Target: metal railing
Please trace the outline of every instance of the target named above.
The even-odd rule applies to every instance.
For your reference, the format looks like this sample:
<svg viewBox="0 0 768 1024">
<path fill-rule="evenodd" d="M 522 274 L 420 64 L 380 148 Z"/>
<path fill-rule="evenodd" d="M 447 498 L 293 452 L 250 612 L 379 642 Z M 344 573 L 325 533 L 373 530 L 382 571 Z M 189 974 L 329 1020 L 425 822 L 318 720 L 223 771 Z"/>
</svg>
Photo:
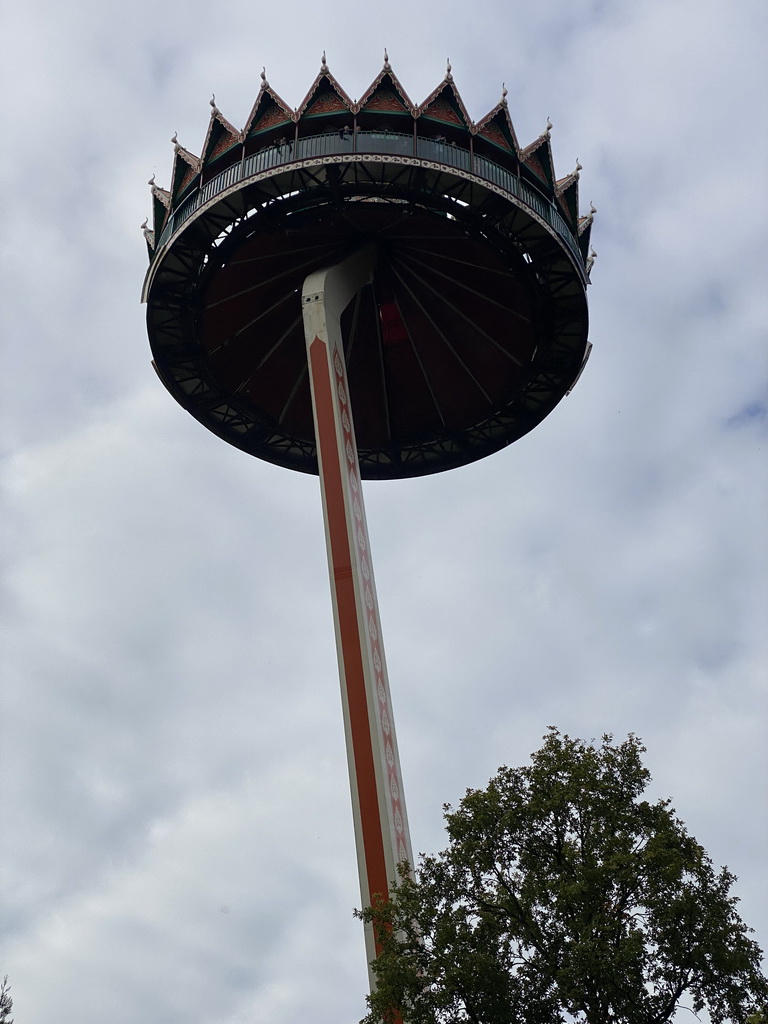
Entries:
<svg viewBox="0 0 768 1024">
<path fill-rule="evenodd" d="M 413 156 L 446 165 L 470 173 L 497 186 L 530 208 L 551 226 L 566 243 L 582 269 L 584 261 L 575 236 L 563 217 L 552 202 L 512 172 L 488 159 L 440 139 L 426 139 L 407 134 L 381 132 L 341 131 L 276 143 L 225 169 L 184 200 L 171 214 L 157 242 L 156 251 L 163 245 L 188 217 L 217 194 L 262 172 L 298 161 L 348 153 L 374 153 Z"/>
</svg>

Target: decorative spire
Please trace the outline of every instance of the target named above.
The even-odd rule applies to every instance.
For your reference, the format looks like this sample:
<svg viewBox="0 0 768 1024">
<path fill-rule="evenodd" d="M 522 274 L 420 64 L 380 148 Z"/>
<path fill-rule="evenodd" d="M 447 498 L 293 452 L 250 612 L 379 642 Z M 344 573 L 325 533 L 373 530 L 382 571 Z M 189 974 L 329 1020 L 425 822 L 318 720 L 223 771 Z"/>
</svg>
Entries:
<svg viewBox="0 0 768 1024">
<path fill-rule="evenodd" d="M 504 106 L 508 105 L 507 97 L 508 91 L 504 83 L 502 83 L 502 89 L 501 102 Z"/>
<path fill-rule="evenodd" d="M 545 133 L 547 137 L 549 137 L 553 128 L 553 124 L 548 116 Z"/>
<path fill-rule="evenodd" d="M 598 253 L 591 247 L 589 256 L 586 261 L 585 266 L 585 271 L 588 279 Z"/>
<path fill-rule="evenodd" d="M 178 143 L 177 132 L 174 132 L 174 134 L 171 139 L 172 144 L 173 144 L 176 151 L 180 150 L 180 144 Z"/>
<path fill-rule="evenodd" d="M 148 181 L 148 185 L 152 186 L 156 185 L 155 184 L 156 173 L 154 171 L 152 176 Z"/>
<path fill-rule="evenodd" d="M 143 223 L 141 225 L 141 231 L 151 252 L 155 247 L 155 232 L 148 227 L 148 218 L 145 218 Z"/>
<path fill-rule="evenodd" d="M 384 70 L 390 70 L 391 66 L 389 61 L 387 49 L 385 46 L 384 51 L 384 62 L 383 66 Z"/>
<path fill-rule="evenodd" d="M 583 168 L 579 161 L 578 157 L 577 157 L 575 170 L 574 173 L 577 177 Z"/>
<path fill-rule="evenodd" d="M 214 114 L 218 114 L 219 112 L 217 107 L 215 98 L 215 94 L 212 94 L 211 100 L 209 102 L 211 107 Z"/>
<path fill-rule="evenodd" d="M 266 70 L 265 66 L 264 66 L 260 75 L 262 84 L 260 88 L 265 89 L 268 87 L 268 83 L 266 75 Z"/>
<path fill-rule="evenodd" d="M 447 67 L 445 77 L 445 81 L 452 82 L 452 66 L 449 57 L 447 60 Z"/>
<path fill-rule="evenodd" d="M 321 73 L 328 72 L 328 67 L 326 57 L 326 52 L 324 49 L 322 54 L 321 69 Z"/>
</svg>

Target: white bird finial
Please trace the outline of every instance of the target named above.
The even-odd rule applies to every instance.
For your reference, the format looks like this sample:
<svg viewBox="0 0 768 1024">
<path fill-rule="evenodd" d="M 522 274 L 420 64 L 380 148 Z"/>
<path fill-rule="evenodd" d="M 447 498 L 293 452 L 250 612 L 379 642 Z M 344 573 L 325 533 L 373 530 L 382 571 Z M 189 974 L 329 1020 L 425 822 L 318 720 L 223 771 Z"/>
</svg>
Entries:
<svg viewBox="0 0 768 1024">
<path fill-rule="evenodd" d="M 212 108 L 214 112 L 218 112 L 218 109 L 216 105 L 215 94 L 212 94 L 211 101 L 210 99 L 209 103 Z"/>
<path fill-rule="evenodd" d="M 579 173 L 583 168 L 579 161 L 578 156 L 576 162 L 575 174 L 578 175 Z"/>
<path fill-rule="evenodd" d="M 387 49 L 385 46 L 384 51 L 384 68 L 388 70 L 390 66 Z"/>
<path fill-rule="evenodd" d="M 591 201 L 590 204 L 590 217 L 594 217 L 594 216 L 597 211 L 597 209 Z"/>
<path fill-rule="evenodd" d="M 154 186 L 155 182 L 156 173 L 153 173 L 152 177 L 147 181 L 150 186 Z"/>
<path fill-rule="evenodd" d="M 502 103 L 506 105 L 507 103 L 507 99 L 508 91 L 506 87 L 505 83 L 502 83 Z"/>
<path fill-rule="evenodd" d="M 547 119 L 546 130 L 546 134 L 548 138 L 553 128 L 553 125 L 549 117 Z"/>
<path fill-rule="evenodd" d="M 327 71 L 328 69 L 325 49 L 322 54 L 321 71 Z"/>
<path fill-rule="evenodd" d="M 450 58 L 447 58 L 447 64 L 446 75 L 445 77 L 448 82 L 452 79 L 452 68 Z"/>
<path fill-rule="evenodd" d="M 179 147 L 177 136 L 177 132 L 174 132 L 174 134 L 171 139 L 171 141 L 175 147 Z"/>
</svg>

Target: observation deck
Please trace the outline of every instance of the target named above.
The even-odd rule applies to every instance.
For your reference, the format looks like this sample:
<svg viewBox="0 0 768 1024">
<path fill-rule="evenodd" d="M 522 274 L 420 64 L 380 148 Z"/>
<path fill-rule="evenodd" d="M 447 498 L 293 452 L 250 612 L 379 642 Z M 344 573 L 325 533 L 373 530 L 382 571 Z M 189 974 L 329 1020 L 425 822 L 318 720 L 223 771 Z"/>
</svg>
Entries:
<svg viewBox="0 0 768 1024">
<path fill-rule="evenodd" d="M 450 73 L 422 105 L 413 105 L 387 63 L 360 102 L 350 100 L 324 65 L 301 108 L 293 112 L 264 80 L 246 129 L 238 133 L 214 106 L 202 158 L 176 144 L 172 186 L 167 192 L 153 184 L 154 230 L 146 230 L 150 261 L 143 294 L 155 367 L 165 386 L 190 413 L 227 441 L 256 456 L 305 472 L 318 472 L 300 307 L 301 284 L 308 274 L 374 242 L 379 255 L 373 278 L 346 310 L 342 323 L 362 477 L 395 478 L 437 472 L 476 460 L 516 440 L 537 425 L 573 386 L 588 356 L 587 321 L 588 247 L 592 216 L 578 217 L 578 172 L 555 180 L 548 130 L 528 148 L 518 146 L 505 98 L 477 124 L 470 121 Z"/>
<path fill-rule="evenodd" d="M 158 253 L 192 214 L 217 196 L 250 181 L 254 182 L 278 169 L 293 166 L 311 165 L 327 158 L 338 162 L 364 158 L 369 155 L 406 157 L 416 165 L 421 161 L 443 165 L 495 186 L 524 204 L 553 228 L 570 249 L 577 269 L 586 285 L 585 259 L 576 233 L 570 228 L 552 200 L 518 175 L 487 158 L 457 146 L 413 135 L 359 131 L 343 135 L 334 131 L 279 144 L 274 143 L 220 172 L 203 185 L 198 187 L 170 214 L 157 242 Z"/>
</svg>

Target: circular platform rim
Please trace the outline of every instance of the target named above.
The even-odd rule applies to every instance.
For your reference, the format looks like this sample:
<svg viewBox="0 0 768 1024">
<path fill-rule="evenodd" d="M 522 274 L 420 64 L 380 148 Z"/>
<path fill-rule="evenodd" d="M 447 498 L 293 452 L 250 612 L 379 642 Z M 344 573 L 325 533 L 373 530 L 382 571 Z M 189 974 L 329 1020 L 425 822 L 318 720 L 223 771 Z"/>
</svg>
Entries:
<svg viewBox="0 0 768 1024">
<path fill-rule="evenodd" d="M 227 215 L 219 220 L 219 235 L 223 230 L 220 225 L 226 222 L 229 230 L 236 231 L 250 219 L 247 203 L 243 203 L 244 211 L 237 213 L 227 206 L 228 200 L 252 186 L 271 179 L 287 178 L 307 169 L 352 164 L 386 164 L 429 171 L 478 188 L 486 195 L 492 193 L 525 216 L 539 231 L 539 242 L 544 241 L 554 260 L 565 260 L 564 273 L 577 288 L 581 300 L 578 319 L 582 326 L 578 336 L 583 339 L 583 355 L 568 381 L 561 380 L 554 390 L 558 393 L 543 414 L 531 416 L 532 421 L 522 429 L 510 428 L 506 439 L 499 441 L 502 410 L 498 410 L 475 429 L 477 438 L 485 430 L 488 438 L 495 429 L 494 439 L 477 446 L 467 457 L 444 453 L 444 459 L 440 463 L 412 465 L 392 464 L 385 470 L 372 459 L 368 463 L 361 448 L 361 469 L 364 479 L 388 479 L 427 475 L 476 461 L 514 442 L 539 424 L 569 392 L 580 375 L 589 350 L 586 290 L 587 280 L 583 265 L 576 261 L 571 248 L 554 228 L 531 207 L 506 190 L 483 178 L 455 166 L 411 156 L 360 152 L 305 158 L 265 169 L 216 192 L 192 212 L 158 249 L 148 271 L 143 295 L 148 304 L 148 321 L 151 345 L 156 356 L 154 326 L 151 322 L 152 290 L 165 264 L 186 234 L 198 227 L 220 206 L 225 208 Z M 316 475 L 317 469 L 312 452 L 313 444 L 285 434 L 286 441 L 293 441 L 302 454 L 295 457 L 277 446 L 266 448 L 273 441 L 244 443 L 242 437 L 233 436 L 233 430 L 214 423 L 211 413 L 198 415 L 178 384 L 178 379 L 170 376 L 171 384 L 156 365 L 160 379 L 187 411 L 218 436 L 249 454 L 288 468 Z M 452 198 L 446 193 L 436 192 L 443 200 Z M 415 442 L 409 451 L 417 451 L 421 442 Z M 296 190 L 287 189 L 281 195 L 297 194 Z M 438 438 L 433 443 L 437 452 L 441 443 Z M 425 199 L 424 206 L 436 210 Z M 209 246 L 214 238 L 209 229 Z M 272 201 L 278 201 L 279 188 Z"/>
</svg>

